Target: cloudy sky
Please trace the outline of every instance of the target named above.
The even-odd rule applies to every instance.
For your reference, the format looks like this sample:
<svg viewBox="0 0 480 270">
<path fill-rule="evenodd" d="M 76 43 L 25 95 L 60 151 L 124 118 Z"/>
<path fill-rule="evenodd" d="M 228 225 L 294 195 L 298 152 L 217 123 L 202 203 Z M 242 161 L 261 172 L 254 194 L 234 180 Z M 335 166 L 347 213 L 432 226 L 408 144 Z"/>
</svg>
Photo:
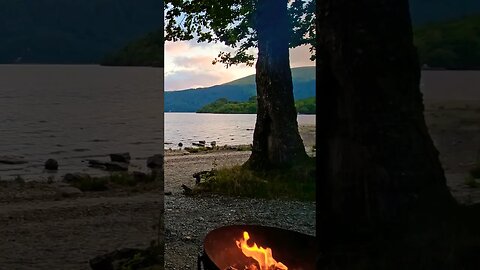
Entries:
<svg viewBox="0 0 480 270">
<path fill-rule="evenodd" d="M 227 70 L 223 64 L 212 65 L 212 60 L 217 56 L 220 51 L 227 51 L 227 46 L 219 44 L 197 43 L 194 41 L 186 42 L 166 42 L 165 49 L 165 91 L 178 90 L 199 87 L 206 87 L 224 83 L 256 73 L 254 67 L 248 67 L 245 65 L 231 66 Z M 313 66 L 315 63 L 309 60 L 310 55 L 307 45 L 290 50 L 290 55 L 291 67 L 308 66 Z"/>
</svg>

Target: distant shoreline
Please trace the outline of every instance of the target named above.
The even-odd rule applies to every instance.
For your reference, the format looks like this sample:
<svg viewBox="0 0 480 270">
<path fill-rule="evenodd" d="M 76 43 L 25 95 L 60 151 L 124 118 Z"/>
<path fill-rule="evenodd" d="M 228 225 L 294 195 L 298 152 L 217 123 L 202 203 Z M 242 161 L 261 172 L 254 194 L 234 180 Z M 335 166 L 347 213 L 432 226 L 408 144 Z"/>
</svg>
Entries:
<svg viewBox="0 0 480 270">
<path fill-rule="evenodd" d="M 204 114 L 218 114 L 222 115 L 229 114 L 246 115 L 254 115 L 257 113 L 237 113 L 219 112 L 204 112 L 186 111 L 168 111 L 170 112 L 165 111 L 164 113 L 187 113 Z M 296 115 L 316 115 L 316 113 L 309 114 L 307 113 L 299 113 Z"/>
</svg>

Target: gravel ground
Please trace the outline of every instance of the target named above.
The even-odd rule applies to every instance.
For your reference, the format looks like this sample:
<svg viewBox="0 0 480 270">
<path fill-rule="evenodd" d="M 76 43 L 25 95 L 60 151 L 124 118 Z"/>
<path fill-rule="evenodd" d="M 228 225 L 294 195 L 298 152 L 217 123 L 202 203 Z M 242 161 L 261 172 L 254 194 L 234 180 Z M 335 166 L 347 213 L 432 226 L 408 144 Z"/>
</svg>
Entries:
<svg viewBox="0 0 480 270">
<path fill-rule="evenodd" d="M 254 224 L 270 226 L 294 230 L 311 235 L 315 235 L 315 202 L 300 202 L 237 198 L 214 196 L 188 197 L 182 194 L 181 184 L 193 186 L 194 182 L 193 173 L 203 170 L 210 170 L 215 162 L 218 167 L 241 164 L 248 159 L 250 152 L 230 152 L 165 156 L 165 190 L 173 193 L 169 196 L 165 196 L 165 242 L 165 253 L 166 269 L 196 269 L 197 256 L 202 250 L 202 243 L 204 238 L 209 231 L 221 226 L 236 224 Z"/>
<path fill-rule="evenodd" d="M 180 194 L 165 197 L 165 208 L 166 214 L 165 218 L 166 234 L 165 257 L 166 269 L 196 269 L 197 256 L 202 250 L 202 243 L 204 238 L 209 231 L 221 226 L 236 224 L 256 224 L 290 229 L 311 235 L 315 235 L 315 203 L 258 200 L 254 199 L 226 198 L 218 196 L 202 197 L 186 197 Z"/>
<path fill-rule="evenodd" d="M 163 203 L 162 196 L 158 193 L 144 193 L 139 195 L 98 197 L 85 194 L 81 197 L 58 200 L 53 200 L 46 197 L 42 200 L 18 200 L 13 203 L 0 202 L 0 258 L 0 269 L 58 270 L 71 269 L 90 269 L 88 260 L 96 256 L 107 253 L 119 248 L 144 248 L 149 245 L 150 241 L 157 239 L 157 226 Z"/>
<path fill-rule="evenodd" d="M 165 268 L 174 270 L 183 269 L 196 269 L 197 257 L 202 250 L 203 239 L 209 231 L 222 226 L 236 224 L 255 224 L 290 229 L 311 235 L 315 235 L 315 202 L 301 202 L 238 198 L 215 196 L 188 197 L 182 194 L 182 184 L 192 187 L 194 183 L 193 173 L 204 170 L 209 170 L 215 167 L 228 167 L 244 163 L 250 155 L 250 151 L 218 151 L 213 153 L 193 154 L 187 154 L 183 152 L 176 152 L 166 153 L 165 162 L 165 191 L 173 194 L 165 197 Z M 308 152 L 315 143 L 315 126 L 301 126 L 300 131 Z"/>
<path fill-rule="evenodd" d="M 120 248 L 129 247 L 144 247 L 157 237 L 157 226 L 161 209 L 165 199 L 165 229 L 164 233 L 166 269 L 196 269 L 197 254 L 201 251 L 204 237 L 211 230 L 221 226 L 233 224 L 258 224 L 294 230 L 311 235 L 315 235 L 315 202 L 279 201 L 212 196 L 190 197 L 183 195 L 181 185 L 194 186 L 193 173 L 218 167 L 241 164 L 248 159 L 250 151 L 218 151 L 209 153 L 189 154 L 179 151 L 165 154 L 165 177 L 164 190 L 172 195 L 160 196 L 163 186 L 154 191 L 126 192 L 120 190 L 97 193 L 86 192 L 77 196 L 64 198 L 58 194 L 59 186 L 55 184 L 40 183 L 34 184 L 28 183 L 0 184 L 0 266 L 0 270 L 7 269 L 89 269 L 88 260 L 95 256 Z M 475 159 L 478 146 L 478 121 L 479 110 L 447 109 L 427 111 L 427 122 L 445 168 L 448 183 L 454 196 L 461 202 L 480 202 L 480 190 L 467 187 L 464 183 L 465 172 Z M 301 127 L 302 135 L 308 150 L 315 142 L 315 127 Z M 465 119 L 472 119 L 467 124 Z"/>
</svg>

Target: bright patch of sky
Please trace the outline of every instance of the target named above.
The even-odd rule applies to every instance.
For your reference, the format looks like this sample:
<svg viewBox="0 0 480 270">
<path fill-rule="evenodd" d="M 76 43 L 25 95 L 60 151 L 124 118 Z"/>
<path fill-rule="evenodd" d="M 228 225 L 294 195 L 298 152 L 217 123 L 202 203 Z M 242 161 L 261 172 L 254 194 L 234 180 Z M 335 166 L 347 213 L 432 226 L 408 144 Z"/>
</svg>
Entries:
<svg viewBox="0 0 480 270">
<path fill-rule="evenodd" d="M 184 41 L 180 42 L 166 42 L 165 47 L 165 67 L 164 71 L 165 77 L 165 91 L 177 90 L 181 90 L 190 88 L 207 87 L 224 83 L 256 73 L 255 72 L 255 67 L 249 67 L 245 65 L 232 66 L 227 69 L 223 64 L 219 63 L 212 65 L 212 60 L 215 59 L 220 51 L 229 51 L 229 47 L 221 44 L 197 43 L 194 41 Z M 309 66 L 313 66 L 315 63 L 309 60 L 310 54 L 308 46 L 302 46 L 290 50 L 290 61 L 291 67 Z"/>
</svg>

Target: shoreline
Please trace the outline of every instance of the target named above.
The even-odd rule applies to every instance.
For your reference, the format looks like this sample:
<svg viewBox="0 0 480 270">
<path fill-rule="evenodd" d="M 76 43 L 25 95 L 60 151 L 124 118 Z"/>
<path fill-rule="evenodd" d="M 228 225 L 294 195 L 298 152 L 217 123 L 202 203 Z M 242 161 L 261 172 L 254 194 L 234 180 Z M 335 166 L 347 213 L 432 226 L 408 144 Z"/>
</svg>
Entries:
<svg viewBox="0 0 480 270">
<path fill-rule="evenodd" d="M 181 185 L 193 186 L 195 182 L 192 173 L 217 167 L 239 165 L 248 159 L 250 151 L 222 150 L 185 154 L 181 151 L 165 151 L 164 168 L 164 182 L 154 190 L 139 190 L 124 188 L 99 192 L 87 192 L 69 197 L 59 196 L 56 189 L 63 188 L 59 182 L 0 183 L 0 237 L 7 239 L 0 244 L 0 248 L 7 253 L 0 255 L 0 265 L 10 268 L 18 268 L 18 264 L 25 261 L 34 268 L 23 269 L 52 269 L 65 261 L 69 269 L 88 269 L 88 259 L 111 251 L 116 248 L 133 247 L 146 247 L 150 240 L 156 239 L 156 229 L 161 209 L 164 205 L 165 230 L 163 236 L 166 242 L 165 260 L 167 269 L 190 269 L 196 264 L 196 257 L 202 246 L 203 238 L 209 230 L 228 224 L 262 224 L 299 231 L 311 235 L 315 235 L 315 202 L 302 202 L 211 196 L 189 197 L 184 195 Z M 480 148 L 480 102 L 467 103 L 453 102 L 426 103 L 425 117 L 430 134 L 440 155 L 450 191 L 458 202 L 469 204 L 480 202 L 480 188 L 471 188 L 466 185 L 464 179 Z M 307 146 L 315 143 L 315 125 L 300 127 L 303 140 Z"/>
<path fill-rule="evenodd" d="M 207 142 L 204 147 L 200 147 L 193 145 L 178 147 L 174 142 L 170 142 L 164 145 L 164 152 L 165 156 L 188 155 L 193 153 L 198 154 L 212 153 L 216 152 L 235 151 L 249 151 L 248 148 L 251 147 L 251 144 L 226 144 L 219 146 L 211 147 Z M 306 150 L 309 152 L 316 143 L 316 124 L 303 124 L 299 126 L 299 132 L 304 144 Z M 188 150 L 194 148 L 193 152 Z M 195 151 L 196 148 L 200 151 Z M 166 146 L 169 145 L 168 149 Z"/>
</svg>

